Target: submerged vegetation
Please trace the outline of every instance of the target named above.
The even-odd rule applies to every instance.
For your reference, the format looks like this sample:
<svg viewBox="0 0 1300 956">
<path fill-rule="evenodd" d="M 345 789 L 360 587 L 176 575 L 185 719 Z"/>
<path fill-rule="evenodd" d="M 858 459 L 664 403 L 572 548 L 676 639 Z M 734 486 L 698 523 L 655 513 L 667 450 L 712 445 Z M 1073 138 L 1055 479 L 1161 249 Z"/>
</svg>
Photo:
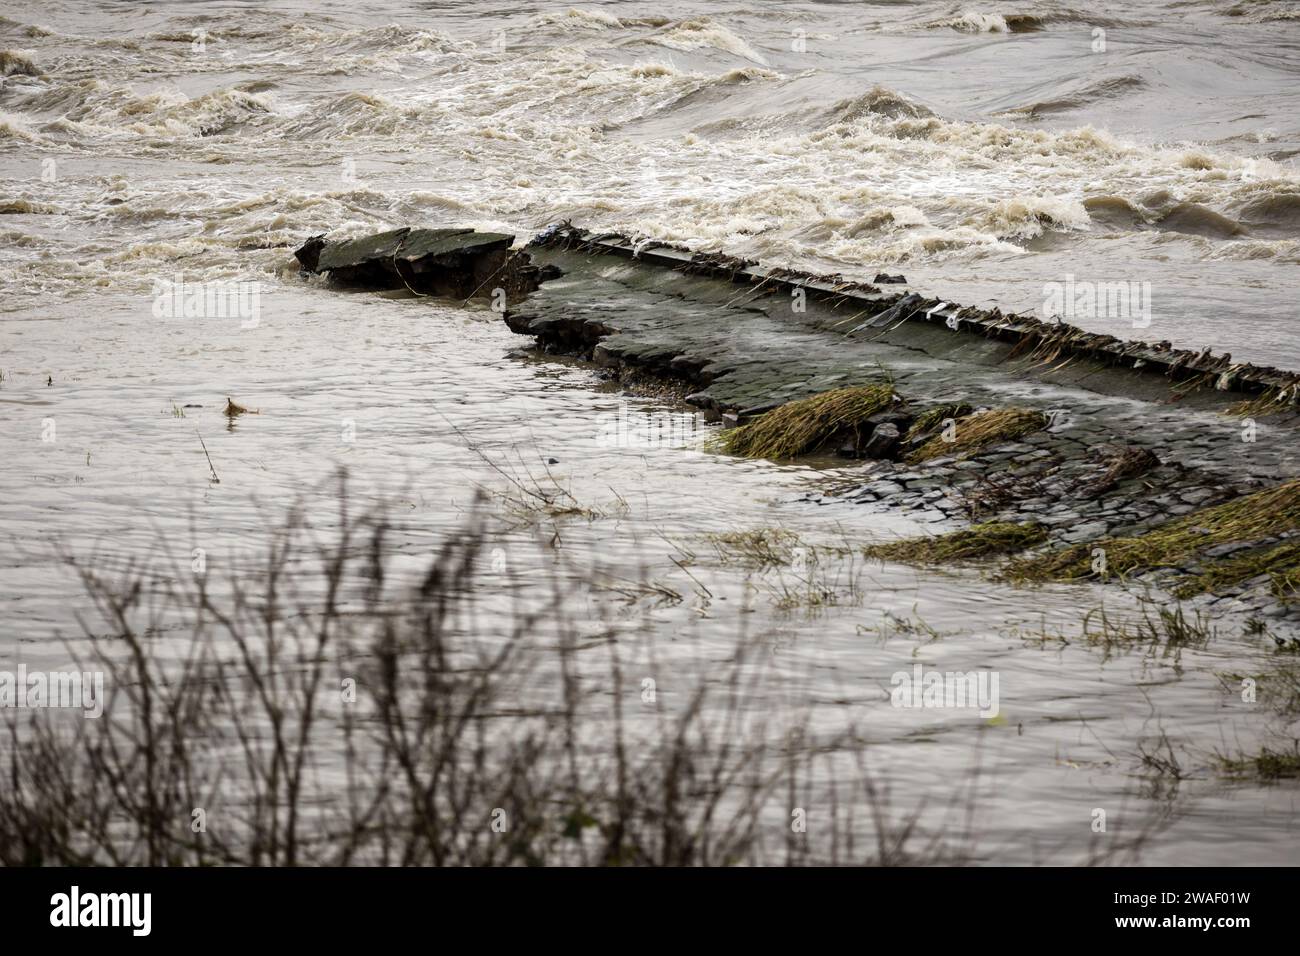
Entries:
<svg viewBox="0 0 1300 956">
<path fill-rule="evenodd" d="M 1218 631 L 1209 618 L 1198 612 L 1189 614 L 1182 606 L 1159 606 L 1143 605 L 1138 613 L 1110 612 L 1104 607 L 1097 607 L 1085 613 L 1078 628 L 1057 630 L 1029 629 L 1019 631 L 1017 635 L 1027 643 L 1045 646 L 1065 646 L 1080 643 L 1101 651 L 1104 660 L 1139 652 L 1148 661 L 1179 666 L 1183 650 L 1203 650 L 1218 637 Z"/>
<path fill-rule="evenodd" d="M 1262 575 L 1268 575 L 1273 593 L 1282 601 L 1293 601 L 1300 597 L 1300 538 L 1294 538 L 1277 545 L 1260 549 L 1252 549 L 1247 553 L 1225 560 L 1212 563 L 1208 568 L 1177 587 L 1174 593 L 1180 597 L 1189 597 L 1203 592 L 1218 593 Z"/>
<path fill-rule="evenodd" d="M 1287 660 L 1268 669 L 1250 672 L 1225 672 L 1217 675 L 1225 690 L 1234 696 L 1240 694 L 1244 688 L 1248 687 L 1255 692 L 1259 701 L 1268 704 L 1278 715 L 1289 720 L 1300 715 L 1300 668 Z"/>
<path fill-rule="evenodd" d="M 1048 417 L 1040 411 L 1021 407 L 1009 407 L 971 414 L 955 420 L 952 441 L 941 435 L 931 438 L 908 456 L 908 462 L 919 463 L 940 457 L 970 453 L 996 443 L 1010 441 L 1044 428 L 1048 425 Z"/>
<path fill-rule="evenodd" d="M 713 547 L 720 562 L 725 566 L 738 566 L 758 570 L 771 567 L 791 564 L 795 558 L 795 549 L 800 546 L 800 537 L 794 532 L 777 528 L 759 528 L 739 531 L 706 533 L 704 537 Z"/>
<path fill-rule="evenodd" d="M 1018 552 L 1046 540 L 1046 529 L 1036 523 L 988 522 L 945 534 L 908 539 L 869 546 L 863 549 L 863 554 L 869 558 L 917 564 L 932 564 Z"/>
<path fill-rule="evenodd" d="M 1300 777 L 1300 740 L 1292 740 L 1290 750 L 1274 749 L 1267 745 L 1262 746 L 1258 753 L 1245 753 L 1234 755 L 1218 754 L 1218 762 L 1221 773 L 1231 778 L 1253 778 L 1260 781 L 1269 782 Z"/>
<path fill-rule="evenodd" d="M 1169 655 L 1186 648 L 1203 649 L 1215 638 L 1216 632 L 1210 622 L 1199 613 L 1188 616 L 1181 606 L 1170 607 L 1163 606 L 1153 609 L 1146 607 L 1138 617 L 1114 617 L 1102 609 L 1091 611 L 1084 618 L 1082 636 L 1086 642 L 1107 649 L 1142 647 L 1160 650 Z"/>
<path fill-rule="evenodd" d="M 754 421 L 725 432 L 717 439 L 721 448 L 730 453 L 751 458 L 786 459 L 817 451 L 850 436 L 859 442 L 870 429 L 869 418 L 892 405 L 896 398 L 892 383 L 837 389 L 785 404 L 765 413 Z"/>
<path fill-rule="evenodd" d="M 1005 573 L 1009 580 L 1081 579 L 1098 573 L 1094 568 L 1094 549 L 1104 550 L 1106 574 L 1122 575 L 1165 567 L 1178 567 L 1204 550 L 1219 545 L 1258 541 L 1300 528 L 1300 478 L 1280 485 L 1188 514 L 1138 536 L 1105 539 L 1075 545 L 1050 554 L 1013 561 Z M 1293 579 L 1296 555 L 1293 549 L 1284 545 L 1255 556 L 1222 563 L 1185 585 L 1186 594 L 1248 579 L 1259 574 L 1280 573 L 1284 583 Z"/>
</svg>

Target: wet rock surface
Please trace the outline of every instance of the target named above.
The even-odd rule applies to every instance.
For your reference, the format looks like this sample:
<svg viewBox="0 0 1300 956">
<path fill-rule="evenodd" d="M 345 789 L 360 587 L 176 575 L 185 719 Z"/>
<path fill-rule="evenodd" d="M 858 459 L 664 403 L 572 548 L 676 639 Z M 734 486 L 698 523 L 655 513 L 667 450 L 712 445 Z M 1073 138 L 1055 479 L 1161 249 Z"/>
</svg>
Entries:
<svg viewBox="0 0 1300 956">
<path fill-rule="evenodd" d="M 1300 472 L 1300 427 L 1285 393 L 1291 372 L 1241 369 L 1208 354 L 1171 363 L 1116 363 L 1111 353 L 1072 352 L 1056 339 L 1014 342 L 969 331 L 970 323 L 913 321 L 906 316 L 930 305 L 917 293 L 888 296 L 856 286 L 852 296 L 801 296 L 787 286 L 753 283 L 738 276 L 751 265 L 717 256 L 687 269 L 642 253 L 636 258 L 596 247 L 561 242 L 534 249 L 539 261 L 563 268 L 565 278 L 546 285 L 504 318 L 513 331 L 535 337 L 544 350 L 583 356 L 598 365 L 683 383 L 688 402 L 733 422 L 745 422 L 773 407 L 838 388 L 891 380 L 905 404 L 875 425 L 864 442 L 830 451 L 871 457 L 859 473 L 809 497 L 823 502 L 850 500 L 864 507 L 906 511 L 941 533 L 977 522 L 1034 522 L 1046 529 L 1045 550 L 1146 533 L 1166 522 L 1292 479 Z M 920 440 L 967 421 L 965 405 L 978 411 L 1014 407 L 1042 412 L 1046 427 L 977 448 L 908 463 Z M 1300 607 L 1273 594 L 1266 578 L 1192 598 L 1190 603 L 1268 616 L 1271 624 L 1300 625 Z M 1201 553 L 1196 561 L 1133 575 L 1128 585 L 1169 590 L 1223 556 Z M 1251 419 L 1225 413 L 1262 397 L 1274 414 Z M 1270 547 L 1293 533 L 1281 525 L 1276 533 L 1239 544 L 1246 550 Z M 928 411 L 950 413 L 917 438 L 908 429 Z M 863 296 L 878 304 L 874 315 L 864 314 Z"/>
<path fill-rule="evenodd" d="M 324 273 L 341 283 L 386 289 L 407 288 L 416 293 L 452 298 L 492 297 L 498 290 L 508 301 L 529 294 L 554 273 L 540 270 L 524 250 L 512 250 L 514 235 L 478 232 L 467 228 L 432 229 L 403 227 L 363 237 L 331 242 L 320 236 L 312 236 L 294 253 L 305 272 Z"/>
</svg>

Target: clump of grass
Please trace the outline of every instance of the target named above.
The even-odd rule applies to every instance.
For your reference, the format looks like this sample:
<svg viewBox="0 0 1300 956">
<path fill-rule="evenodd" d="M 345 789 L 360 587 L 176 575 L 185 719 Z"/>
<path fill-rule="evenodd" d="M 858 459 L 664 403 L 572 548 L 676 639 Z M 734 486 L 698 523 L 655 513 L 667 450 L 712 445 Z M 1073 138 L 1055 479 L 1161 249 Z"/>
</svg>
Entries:
<svg viewBox="0 0 1300 956">
<path fill-rule="evenodd" d="M 1290 566 L 1279 569 L 1275 567 L 1270 570 L 1273 593 L 1281 600 L 1285 602 L 1295 602 L 1300 601 L 1300 563 L 1296 563 L 1296 559 L 1294 555 Z"/>
<path fill-rule="evenodd" d="M 814 562 L 801 570 L 792 570 L 788 575 L 781 573 L 777 580 L 761 582 L 761 588 L 767 591 L 776 609 L 785 612 L 803 610 L 812 615 L 831 607 L 856 607 L 861 605 L 865 596 L 859 584 L 857 571 L 851 563 L 846 567 L 827 567 Z"/>
<path fill-rule="evenodd" d="M 896 399 L 892 383 L 837 389 L 785 404 L 764 414 L 754 421 L 728 431 L 719 437 L 718 445 L 727 452 L 750 458 L 787 459 L 819 450 L 849 435 L 860 441 L 869 417 L 890 406 Z"/>
<path fill-rule="evenodd" d="M 1240 695 L 1247 681 L 1252 681 L 1260 702 L 1268 704 L 1279 715 L 1289 718 L 1300 716 L 1300 669 L 1288 661 L 1272 670 L 1257 673 L 1221 672 L 1216 675 L 1225 691 L 1234 696 Z"/>
<path fill-rule="evenodd" d="M 580 501 L 565 487 L 535 484 L 531 487 L 514 486 L 490 493 L 499 503 L 502 517 L 513 527 L 533 527 L 546 520 L 557 521 L 573 518 L 590 521 L 615 513 L 613 509 L 588 506 Z"/>
<path fill-rule="evenodd" d="M 1046 427 L 1049 417 L 1036 410 L 1019 407 L 1009 407 L 969 415 L 956 421 L 954 440 L 949 442 L 941 435 L 930 439 L 908 457 L 908 462 L 917 463 L 944 456 L 969 453 L 996 443 L 1010 441 Z"/>
<path fill-rule="evenodd" d="M 758 569 L 791 564 L 794 558 L 794 550 L 799 544 L 799 536 L 794 532 L 777 528 L 759 528 L 740 531 L 709 533 L 704 536 L 713 546 L 722 564 Z"/>
<path fill-rule="evenodd" d="M 1008 580 L 1078 579 L 1094 575 L 1092 553 L 1095 548 L 1103 549 L 1106 560 L 1106 573 L 1119 575 L 1165 567 L 1178 567 L 1201 550 L 1220 544 L 1261 539 L 1300 527 L 1300 478 L 1289 482 L 1185 515 L 1138 536 L 1111 538 L 1071 546 L 1055 553 L 1012 562 L 1004 573 Z M 1223 582 L 1208 579 L 1203 582 L 1212 587 L 1223 586 Z M 1230 561 L 1219 565 L 1220 570 L 1235 563 Z M 1205 580 L 1211 571 L 1200 576 Z M 1263 573 L 1267 567 L 1253 573 Z"/>
<path fill-rule="evenodd" d="M 906 441 L 911 442 L 920 438 L 932 431 L 948 419 L 959 419 L 970 415 L 973 410 L 972 406 L 966 403 L 956 403 L 933 407 L 920 414 L 913 422 L 906 435 Z"/>
<path fill-rule="evenodd" d="M 984 515 L 995 514 L 1014 502 L 1044 494 L 1043 482 L 1047 475 L 1056 470 L 1057 465 L 1047 464 L 1029 471 L 982 475 L 977 476 L 975 484 L 958 491 L 956 495 L 969 519 L 977 520 Z"/>
<path fill-rule="evenodd" d="M 636 580 L 618 579 L 606 584 L 596 585 L 601 589 L 622 595 L 627 604 L 632 605 L 645 601 L 650 607 L 677 606 L 683 602 L 683 596 L 681 592 L 664 583 L 646 580 Z"/>
<path fill-rule="evenodd" d="M 1119 654 L 1143 651 L 1148 660 L 1163 659 L 1179 663 L 1183 649 L 1204 650 L 1218 634 L 1208 619 L 1199 613 L 1188 616 L 1181 606 L 1155 608 L 1145 607 L 1139 615 L 1111 616 L 1104 607 L 1094 608 L 1085 614 L 1077 634 L 1055 633 L 1023 634 L 1025 641 L 1043 644 L 1055 643 L 1068 644 L 1078 641 L 1102 650 L 1106 659 Z"/>
<path fill-rule="evenodd" d="M 1077 630 L 1024 630 L 1018 635 L 1027 643 L 1043 645 L 1068 645 L 1082 643 L 1101 650 L 1106 660 L 1114 656 L 1141 651 L 1149 662 L 1161 660 L 1178 665 L 1184 649 L 1203 650 L 1219 635 L 1210 620 L 1199 612 L 1190 616 L 1179 606 L 1153 608 L 1145 605 L 1140 614 L 1111 615 L 1104 607 L 1096 607 L 1085 613 Z"/>
<path fill-rule="evenodd" d="M 1046 529 L 1036 523 L 988 522 L 942 535 L 913 538 L 865 547 L 862 551 L 866 557 L 912 564 L 933 564 L 1022 551 L 1045 540 L 1047 535 Z"/>
<path fill-rule="evenodd" d="M 1101 463 L 1106 469 L 1095 482 L 1083 488 L 1080 492 L 1086 497 L 1097 497 L 1111 490 L 1123 480 L 1143 475 L 1154 468 L 1159 467 L 1161 463 L 1158 457 L 1148 449 L 1140 446 L 1126 446 L 1103 458 Z"/>
<path fill-rule="evenodd" d="M 1263 781 L 1272 781 L 1300 777 L 1300 741 L 1292 741 L 1291 751 L 1273 749 L 1266 745 L 1256 754 L 1244 754 L 1236 756 L 1217 755 L 1220 771 L 1227 776 L 1237 778 L 1253 778 Z"/>
<path fill-rule="evenodd" d="M 1253 399 L 1247 399 L 1229 406 L 1224 414 L 1245 418 L 1261 417 L 1296 410 L 1295 398 L 1297 385 L 1273 387 Z"/>
<path fill-rule="evenodd" d="M 1286 602 L 1300 598 L 1300 539 L 1293 539 L 1263 550 L 1256 550 L 1210 566 L 1207 570 L 1179 585 L 1175 592 L 1178 597 L 1188 597 L 1205 592 L 1215 593 L 1262 575 L 1270 575 L 1274 594 Z"/>
</svg>

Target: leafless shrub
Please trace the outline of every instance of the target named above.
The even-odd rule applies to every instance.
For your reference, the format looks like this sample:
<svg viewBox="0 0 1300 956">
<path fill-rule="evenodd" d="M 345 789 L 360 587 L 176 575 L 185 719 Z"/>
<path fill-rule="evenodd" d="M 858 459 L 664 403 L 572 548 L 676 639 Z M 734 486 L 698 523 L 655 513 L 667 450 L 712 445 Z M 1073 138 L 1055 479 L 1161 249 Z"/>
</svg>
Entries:
<svg viewBox="0 0 1300 956">
<path fill-rule="evenodd" d="M 689 690 L 674 682 L 647 708 L 640 676 L 628 679 L 623 645 L 611 635 L 584 638 L 569 616 L 574 598 L 558 575 L 510 613 L 483 611 L 485 546 L 491 539 L 481 513 L 441 542 L 418 581 L 397 573 L 388 539 L 396 531 L 382 513 L 350 515 L 342 488 L 338 516 L 329 534 L 318 535 L 302 509 L 292 511 L 253 573 L 246 568 L 223 577 L 77 564 L 102 626 L 86 628 L 86 645 L 68 643 L 83 670 L 104 670 L 111 692 L 100 720 L 43 710 L 9 712 L 0 799 L 0 862 L 10 865 L 689 865 L 790 863 L 962 863 L 974 858 L 971 813 L 954 828 L 926 829 L 920 804 L 897 811 L 867 768 L 856 732 L 814 735 L 806 720 L 775 713 L 758 687 L 765 673 L 742 636 L 730 658 Z M 791 826 L 792 813 L 813 805 L 824 815 L 814 834 Z"/>
</svg>

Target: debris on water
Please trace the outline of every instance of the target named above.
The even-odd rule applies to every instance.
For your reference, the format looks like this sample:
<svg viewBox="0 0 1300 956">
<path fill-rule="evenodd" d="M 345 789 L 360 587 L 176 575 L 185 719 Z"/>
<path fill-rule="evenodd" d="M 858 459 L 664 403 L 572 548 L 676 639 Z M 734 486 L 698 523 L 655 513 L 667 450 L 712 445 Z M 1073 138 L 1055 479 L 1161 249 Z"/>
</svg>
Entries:
<svg viewBox="0 0 1300 956">
<path fill-rule="evenodd" d="M 1082 489 L 1081 495 L 1091 498 L 1097 497 L 1115 488 L 1121 480 L 1141 475 L 1161 465 L 1159 458 L 1147 448 L 1130 444 L 1104 457 L 1102 462 L 1106 470 L 1095 483 Z"/>
<path fill-rule="evenodd" d="M 878 273 L 872 281 L 877 284 L 907 284 L 907 279 L 901 274 L 896 274 Z"/>
<path fill-rule="evenodd" d="M 248 408 L 233 402 L 228 396 L 226 406 L 223 413 L 229 418 L 233 418 L 248 413 L 259 414 L 259 412 Z"/>
</svg>

